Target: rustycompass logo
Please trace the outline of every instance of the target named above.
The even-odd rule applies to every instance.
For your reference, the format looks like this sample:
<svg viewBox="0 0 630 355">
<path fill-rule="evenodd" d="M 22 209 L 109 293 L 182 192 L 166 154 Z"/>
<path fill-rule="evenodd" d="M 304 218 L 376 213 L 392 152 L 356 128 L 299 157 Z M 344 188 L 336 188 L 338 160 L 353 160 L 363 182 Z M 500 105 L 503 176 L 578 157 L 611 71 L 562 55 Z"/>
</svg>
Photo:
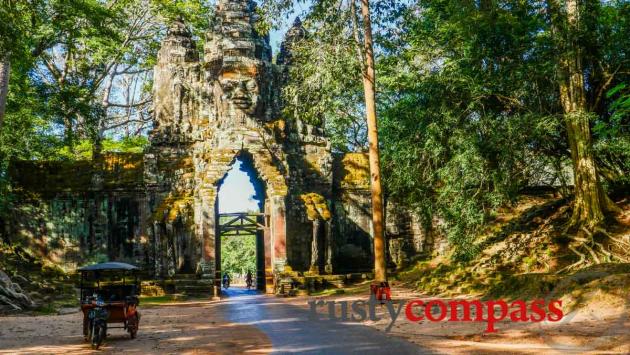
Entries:
<svg viewBox="0 0 630 355">
<path fill-rule="evenodd" d="M 510 320 L 514 322 L 528 322 L 537 323 L 545 321 L 558 322 L 562 320 L 564 316 L 561 300 L 549 300 L 541 299 L 529 301 L 518 300 L 510 302 L 502 300 L 443 300 L 437 299 L 427 300 L 415 299 L 407 301 L 403 300 L 395 301 L 379 301 L 372 295 L 368 301 L 359 300 L 353 301 L 335 301 L 313 300 L 309 301 L 310 311 L 309 315 L 312 320 L 323 320 L 325 315 L 329 320 L 345 322 L 361 322 L 366 320 L 377 321 L 381 319 L 376 314 L 376 306 L 384 306 L 389 314 L 390 322 L 385 330 L 390 331 L 394 324 L 401 318 L 416 323 L 423 321 L 438 322 L 444 321 L 453 322 L 487 322 L 485 332 L 492 333 L 497 331 L 496 323 L 503 320 Z"/>
<path fill-rule="evenodd" d="M 603 308 L 601 312 L 588 312 L 591 318 L 590 321 L 599 325 L 590 329 L 590 341 L 579 344 L 569 343 L 563 336 L 555 336 L 554 333 L 549 331 L 549 325 L 544 322 L 537 324 L 539 337 L 548 346 L 552 349 L 563 352 L 580 353 L 584 352 L 595 351 L 601 347 L 610 343 L 612 339 L 623 334 L 623 330 L 627 329 L 627 325 L 630 320 L 630 293 L 617 295 L 615 298 L 621 303 L 614 312 L 607 312 Z M 602 269 L 579 273 L 565 278 L 549 292 L 544 299 L 548 300 L 560 298 L 566 293 L 571 284 L 584 284 L 596 280 L 603 280 L 609 277 L 614 277 L 615 273 Z M 572 324 L 577 329 L 581 329 L 580 322 L 586 322 L 577 315 L 581 312 L 577 310 L 573 310 L 566 313 L 557 325 L 561 327 L 571 329 Z"/>
</svg>

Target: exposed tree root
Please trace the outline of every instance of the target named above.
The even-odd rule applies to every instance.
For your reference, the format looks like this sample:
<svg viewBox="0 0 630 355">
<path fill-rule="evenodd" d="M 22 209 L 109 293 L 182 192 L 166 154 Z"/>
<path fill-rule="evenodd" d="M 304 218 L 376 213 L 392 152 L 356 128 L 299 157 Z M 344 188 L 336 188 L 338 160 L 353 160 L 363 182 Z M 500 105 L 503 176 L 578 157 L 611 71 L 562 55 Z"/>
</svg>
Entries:
<svg viewBox="0 0 630 355">
<path fill-rule="evenodd" d="M 583 267 L 594 264 L 600 264 L 606 262 L 630 262 L 630 255 L 628 255 L 630 250 L 630 244 L 620 239 L 613 237 L 601 227 L 592 228 L 593 232 L 586 227 L 581 227 L 577 236 L 568 236 L 572 241 L 568 247 L 573 253 L 579 257 L 578 261 L 559 270 L 557 274 L 570 271 L 574 269 Z M 603 242 L 594 240 L 598 234 L 606 238 Z"/>
</svg>

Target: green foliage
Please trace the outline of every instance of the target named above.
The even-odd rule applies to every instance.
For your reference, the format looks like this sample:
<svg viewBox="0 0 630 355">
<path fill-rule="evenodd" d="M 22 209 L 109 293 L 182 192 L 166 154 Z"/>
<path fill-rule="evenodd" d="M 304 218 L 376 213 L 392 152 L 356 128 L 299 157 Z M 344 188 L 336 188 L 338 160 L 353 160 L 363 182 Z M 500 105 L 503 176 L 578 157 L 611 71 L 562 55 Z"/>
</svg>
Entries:
<svg viewBox="0 0 630 355">
<path fill-rule="evenodd" d="M 0 23 L 0 32 L 3 36 L 0 36 L 0 51 L 3 55 L 7 53 L 20 55 L 26 53 L 26 44 L 21 37 L 24 32 L 28 30 L 30 23 L 32 11 L 41 5 L 41 1 L 17 1 L 3 0 L 0 4 L 0 17 L 2 20 Z"/>
<path fill-rule="evenodd" d="M 11 19 L 0 26 L 0 48 L 9 48 L 12 71 L 7 119 L 18 119 L 27 123 L 42 120 L 35 125 L 43 128 L 38 135 L 57 137 L 56 144 L 65 144 L 70 152 L 86 138 L 95 143 L 109 135 L 113 136 L 122 129 L 127 137 L 136 135 L 133 122 L 146 123 L 150 101 L 146 98 L 129 103 L 119 101 L 124 94 L 116 86 L 135 78 L 137 87 L 131 91 L 148 95 L 150 87 L 149 73 L 154 65 L 160 41 L 173 18 L 180 17 L 189 22 L 195 34 L 208 28 L 211 11 L 207 1 L 193 0 L 173 2 L 146 0 L 103 1 L 97 0 L 34 0 L 29 2 L 7 1 L 8 6 L 1 6 L 2 18 Z"/>
<path fill-rule="evenodd" d="M 223 237 L 221 241 L 221 264 L 222 272 L 226 272 L 231 275 L 238 274 L 244 275 L 247 271 L 251 271 L 255 276 L 256 272 L 256 237 L 252 235 L 250 236 L 233 236 Z"/>
<path fill-rule="evenodd" d="M 588 106 L 593 113 L 594 148 L 600 172 L 612 189 L 630 187 L 630 62 L 630 3 L 622 0 L 580 2 L 584 25 L 576 33 L 560 35 L 552 29 L 552 17 L 557 15 L 546 2 L 508 0 L 472 2 L 440 0 L 412 1 L 371 1 L 376 45 L 379 124 L 384 181 L 388 197 L 417 211 L 428 225 L 436 217 L 440 218 L 459 259 L 469 259 L 477 253 L 473 239 L 500 206 L 511 203 L 524 187 L 543 184 L 567 184 L 564 174 L 569 158 L 557 85 L 558 48 L 577 40 L 583 50 Z M 18 1 L 3 0 L 0 9 L 0 53 L 9 55 L 12 67 L 6 116 L 0 131 L 0 210 L 7 207 L 11 190 L 4 172 L 10 159 L 89 159 L 99 146 L 103 152 L 141 152 L 148 142 L 142 135 L 150 113 L 150 73 L 161 41 L 171 20 L 183 18 L 201 43 L 204 31 L 213 24 L 211 0 L 40 0 Z M 283 90 L 284 117 L 324 126 L 338 152 L 366 150 L 365 112 L 362 82 L 362 23 L 357 0 L 261 0 L 259 29 L 263 34 L 284 23 L 297 4 L 308 6 L 304 19 L 305 36 L 291 46 L 289 81 Z M 255 267 L 255 242 L 231 238 L 225 241 L 226 255 L 238 262 L 224 266 L 225 271 Z M 116 101 L 121 91 L 109 95 L 108 86 L 138 72 L 138 87 L 147 100 L 135 109 Z"/>
<path fill-rule="evenodd" d="M 150 122 L 150 76 L 161 41 L 172 18 L 180 17 L 189 22 L 194 33 L 199 34 L 208 27 L 211 14 L 208 2 L 200 0 L 171 1 L 147 0 L 34 0 L 24 1 L 2 0 L 0 8 L 0 52 L 8 57 L 12 65 L 6 114 L 0 132 L 0 214 L 10 198 L 11 189 L 6 180 L 5 170 L 12 159 L 87 159 L 98 146 L 104 151 L 141 152 L 147 139 L 142 136 Z M 128 92 L 133 92 L 134 100 L 129 102 Z M 124 137 L 121 141 L 112 137 Z"/>
<path fill-rule="evenodd" d="M 153 5 L 155 9 L 154 11 L 164 17 L 169 22 L 179 19 L 183 20 L 197 32 L 200 33 L 208 28 L 211 19 L 214 8 L 213 5 L 214 1 L 200 0 L 173 1 L 165 0 L 151 0 L 151 5 Z"/>
<path fill-rule="evenodd" d="M 108 256 L 106 254 L 100 253 L 96 253 L 86 257 L 85 262 L 83 266 L 91 265 L 96 264 L 102 263 L 110 261 Z"/>
<path fill-rule="evenodd" d="M 294 12 L 301 5 L 309 5 L 309 11 L 304 15 L 303 26 L 307 34 L 296 42 L 290 45 L 291 54 L 289 72 L 290 79 L 283 89 L 284 115 L 287 119 L 301 120 L 311 124 L 324 126 L 331 139 L 334 149 L 341 152 L 356 151 L 363 151 L 367 149 L 367 135 L 362 77 L 362 68 L 364 64 L 361 6 L 359 1 L 341 1 L 331 0 L 307 1 L 263 0 L 259 11 L 262 16 L 260 27 L 264 31 L 286 24 L 287 14 Z M 371 1 L 371 9 L 373 13 L 374 31 L 376 37 L 385 37 L 393 17 L 401 10 L 403 1 Z"/>
<path fill-rule="evenodd" d="M 475 4 L 437 0 L 419 2 L 404 16 L 404 30 L 383 45 L 389 52 L 380 62 L 382 90 L 380 123 L 385 183 L 391 197 L 413 207 L 429 222 L 434 215 L 442 218 L 457 259 L 470 259 L 475 255 L 474 238 L 500 205 L 512 202 L 520 190 L 531 185 L 564 184 L 562 170 L 567 165 L 568 153 L 557 87 L 553 80 L 557 58 L 552 51 L 554 39 L 544 3 L 507 1 Z M 613 41 L 626 41 L 617 35 L 619 23 L 612 22 L 627 7 L 612 4 L 602 9 L 598 30 L 588 35 L 599 39 L 582 39 L 587 43 L 601 43 L 587 54 L 593 75 L 590 79 L 592 95 L 596 95 L 603 75 L 598 68 L 621 68 L 629 65 L 621 61 L 615 62 L 627 49 Z M 616 139 L 599 139 L 595 144 L 601 165 L 609 166 L 609 178 L 619 181 L 624 179 L 619 165 L 628 167 L 627 144 L 616 129 L 618 117 L 601 114 L 598 121 L 601 131 L 616 135 Z M 621 103 L 613 103 L 610 111 L 622 107 Z M 619 93 L 623 87 L 609 93 L 608 98 Z M 601 56 L 607 52 L 613 60 Z"/>
<path fill-rule="evenodd" d="M 147 138 L 143 136 L 134 136 L 130 137 L 124 137 L 121 139 L 115 139 L 107 138 L 102 141 L 102 153 L 142 153 L 149 144 L 149 142 Z M 66 146 L 62 146 L 59 150 L 56 159 L 71 160 L 78 160 L 91 159 L 93 151 L 93 143 L 89 140 L 85 139 L 76 144 L 72 151 Z"/>
<path fill-rule="evenodd" d="M 630 136 L 626 134 L 617 136 L 613 138 L 604 139 L 600 139 L 594 144 L 594 149 L 597 159 L 599 171 L 606 179 L 607 183 L 613 190 L 626 191 L 630 188 Z"/>
<path fill-rule="evenodd" d="M 552 75 L 548 54 L 538 34 L 543 24 L 530 3 L 511 3 L 511 10 L 496 9 L 485 11 L 471 4 L 467 6 L 438 0 L 423 2 L 421 8 L 412 8 L 405 18 L 408 29 L 385 46 L 392 52 L 381 63 L 381 80 L 384 96 L 380 123 L 385 183 L 391 197 L 418 210 L 428 224 L 435 215 L 444 220 L 449 239 L 456 248 L 457 259 L 470 259 L 476 252 L 473 241 L 476 234 L 497 208 L 514 200 L 518 191 L 532 181 L 536 169 L 545 164 L 545 158 L 561 157 L 565 154 L 561 128 L 557 116 L 560 112 L 555 99 L 555 86 L 548 84 L 548 77 Z M 424 16 L 414 16 L 421 10 Z"/>
<path fill-rule="evenodd" d="M 364 150 L 366 146 L 365 114 L 362 102 L 363 98 L 363 88 L 361 80 L 361 64 L 357 57 L 357 45 L 353 39 L 351 11 L 346 7 L 339 14 L 314 11 L 304 20 L 303 25 L 309 34 L 291 46 L 291 65 L 289 70 L 290 82 L 283 88 L 284 110 L 285 116 L 290 119 L 299 119 L 311 124 L 325 125 L 332 139 L 333 146 L 339 151 Z"/>
<path fill-rule="evenodd" d="M 623 130 L 628 100 L 622 98 L 625 87 L 622 83 L 628 67 L 628 21 L 629 5 L 624 1 L 582 3 L 588 15 L 580 32 L 565 38 L 553 32 L 548 3 L 527 1 L 471 2 L 430 0 L 398 2 L 371 2 L 375 22 L 380 140 L 385 184 L 389 198 L 413 208 L 429 224 L 435 216 L 441 219 L 459 260 L 475 256 L 474 238 L 499 207 L 513 202 L 519 192 L 528 186 L 546 184 L 566 186 L 569 180 L 564 171 L 570 163 L 556 79 L 558 58 L 555 50 L 569 39 L 580 41 L 585 49 L 589 98 L 600 115 L 596 124 L 596 151 L 609 179 L 621 181 L 629 160 Z M 357 1 L 313 1 L 304 21 L 306 36 L 292 46 L 290 81 L 283 93 L 287 117 L 325 125 L 337 151 L 365 150 L 365 134 L 360 52 L 361 18 L 356 15 Z M 262 1 L 261 10 L 269 28 L 282 21 L 296 4 L 281 0 Z M 602 94 L 607 86 L 612 89 L 607 96 Z"/>
<path fill-rule="evenodd" d="M 620 83 L 606 93 L 606 98 L 611 100 L 608 108 L 610 115 L 607 121 L 599 120 L 595 123 L 594 132 L 599 137 L 604 139 L 617 137 L 630 134 L 630 87 L 625 83 Z"/>
</svg>

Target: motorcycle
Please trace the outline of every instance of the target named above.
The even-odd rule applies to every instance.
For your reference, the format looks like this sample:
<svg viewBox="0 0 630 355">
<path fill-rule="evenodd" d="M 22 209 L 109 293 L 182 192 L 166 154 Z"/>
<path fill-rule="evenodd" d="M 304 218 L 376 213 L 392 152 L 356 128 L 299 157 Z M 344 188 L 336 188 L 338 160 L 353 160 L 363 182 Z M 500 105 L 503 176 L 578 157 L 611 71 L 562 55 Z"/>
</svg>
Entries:
<svg viewBox="0 0 630 355">
<path fill-rule="evenodd" d="M 108 329 L 113 328 L 121 328 L 128 332 L 132 340 L 136 337 L 139 327 L 140 314 L 137 308 L 139 303 L 140 285 L 137 275 L 138 268 L 132 265 L 115 262 L 108 262 L 84 267 L 77 269 L 81 273 L 80 294 L 80 306 L 83 313 L 83 333 L 86 341 L 89 341 L 94 349 L 98 349 L 106 338 Z M 133 282 L 128 284 L 129 275 L 133 277 Z M 122 323 L 122 326 L 108 325 L 113 323 Z"/>
<path fill-rule="evenodd" d="M 246 281 L 246 285 L 248 290 L 253 286 L 253 280 L 251 279 L 247 279 Z"/>
<path fill-rule="evenodd" d="M 230 285 L 230 282 L 228 278 L 223 278 L 223 285 L 224 289 L 228 289 Z"/>
<path fill-rule="evenodd" d="M 106 305 L 104 301 L 100 298 L 95 297 L 96 298 L 95 307 L 88 311 L 87 333 L 86 339 L 91 343 L 93 349 L 98 349 L 107 335 L 107 320 L 109 316 L 109 313 L 105 307 Z"/>
</svg>

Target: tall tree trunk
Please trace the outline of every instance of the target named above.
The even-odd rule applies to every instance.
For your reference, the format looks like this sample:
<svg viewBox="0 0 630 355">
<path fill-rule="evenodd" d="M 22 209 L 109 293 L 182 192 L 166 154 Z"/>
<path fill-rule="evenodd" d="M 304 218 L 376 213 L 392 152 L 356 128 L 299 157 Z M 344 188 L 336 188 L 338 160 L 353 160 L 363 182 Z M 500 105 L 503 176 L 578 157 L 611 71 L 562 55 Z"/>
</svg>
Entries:
<svg viewBox="0 0 630 355">
<path fill-rule="evenodd" d="M 2 128 L 3 124 L 6 107 L 8 92 L 10 73 L 11 67 L 9 57 L 8 55 L 4 55 L 0 61 L 0 129 Z"/>
<path fill-rule="evenodd" d="M 74 137 L 73 122 L 72 118 L 69 113 L 67 113 L 65 117 L 64 115 L 63 121 L 64 127 L 64 144 L 69 147 L 70 151 L 73 152 L 74 150 Z M 63 112 L 69 112 L 67 111 L 69 110 L 64 110 Z"/>
<path fill-rule="evenodd" d="M 373 228 L 375 267 L 375 281 L 386 281 L 386 267 L 383 219 L 384 212 L 381 180 L 376 105 L 375 70 L 371 22 L 370 13 L 369 0 L 361 0 L 364 31 L 365 70 L 363 72 L 363 82 L 364 86 L 368 132 L 369 154 L 369 158 L 371 177 L 372 219 Z"/>
<path fill-rule="evenodd" d="M 582 50 L 579 40 L 579 31 L 584 31 L 580 27 L 580 9 L 578 0 L 566 0 L 564 11 L 559 3 L 553 3 L 556 12 L 556 35 L 562 36 L 559 40 L 563 43 L 558 68 L 558 76 L 561 102 L 564 112 L 564 117 L 573 164 L 575 191 L 575 198 L 573 212 L 570 225 L 579 228 L 584 227 L 591 229 L 600 224 L 604 219 L 604 212 L 616 210 L 616 207 L 603 190 L 598 175 L 592 147 L 592 142 L 590 128 L 590 119 L 594 113 L 589 112 L 583 71 Z"/>
</svg>

